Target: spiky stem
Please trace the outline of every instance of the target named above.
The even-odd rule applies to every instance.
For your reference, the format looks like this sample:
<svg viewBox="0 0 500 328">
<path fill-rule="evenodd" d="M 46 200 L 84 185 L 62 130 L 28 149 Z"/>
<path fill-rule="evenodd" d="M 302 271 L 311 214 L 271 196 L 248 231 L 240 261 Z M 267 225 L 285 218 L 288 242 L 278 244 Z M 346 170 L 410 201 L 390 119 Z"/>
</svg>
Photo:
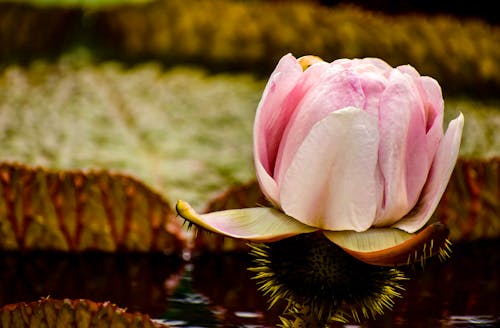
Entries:
<svg viewBox="0 0 500 328">
<path fill-rule="evenodd" d="M 393 299 L 400 296 L 399 292 L 402 288 L 400 282 L 406 279 L 402 273 L 394 268 L 369 265 L 354 258 L 332 243 L 320 233 L 310 233 L 289 238 L 273 243 L 251 245 L 255 266 L 249 269 L 256 273 L 255 278 L 260 286 L 260 290 L 269 297 L 270 307 L 281 301 L 287 302 L 286 310 L 282 319 L 282 327 L 319 327 L 324 328 L 329 322 L 334 321 L 346 322 L 350 319 L 358 322 L 362 318 L 369 318 L 382 314 L 386 309 L 390 309 L 394 303 Z"/>
</svg>

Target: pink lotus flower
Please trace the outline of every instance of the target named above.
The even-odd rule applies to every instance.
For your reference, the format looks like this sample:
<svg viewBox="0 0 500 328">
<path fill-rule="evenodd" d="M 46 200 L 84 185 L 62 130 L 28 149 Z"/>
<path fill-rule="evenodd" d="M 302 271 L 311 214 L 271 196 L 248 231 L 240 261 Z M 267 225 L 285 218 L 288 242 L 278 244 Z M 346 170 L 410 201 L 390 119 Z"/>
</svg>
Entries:
<svg viewBox="0 0 500 328">
<path fill-rule="evenodd" d="M 254 155 L 257 178 L 264 194 L 276 208 L 257 207 L 248 209 L 230 210 L 199 215 L 183 201 L 178 201 L 177 210 L 182 217 L 206 229 L 229 236 L 260 242 L 273 241 L 303 233 L 321 231 L 333 242 L 353 252 L 369 253 L 390 248 L 414 238 L 417 232 L 429 221 L 445 189 L 457 159 L 464 120 L 461 114 L 449 124 L 447 131 L 443 133 L 443 100 L 440 87 L 434 79 L 419 74 L 414 68 L 408 65 L 393 68 L 383 61 L 375 58 L 353 59 L 339 59 L 329 64 L 309 55 L 298 60 L 289 54 L 281 59 L 268 82 L 257 110 L 254 128 Z"/>
</svg>

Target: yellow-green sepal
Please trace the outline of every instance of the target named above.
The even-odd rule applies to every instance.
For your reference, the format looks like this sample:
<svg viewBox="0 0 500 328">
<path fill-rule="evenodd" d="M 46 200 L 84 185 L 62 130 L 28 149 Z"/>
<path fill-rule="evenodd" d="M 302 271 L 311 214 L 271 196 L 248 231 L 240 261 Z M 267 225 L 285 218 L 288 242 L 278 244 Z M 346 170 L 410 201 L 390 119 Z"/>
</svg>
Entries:
<svg viewBox="0 0 500 328">
<path fill-rule="evenodd" d="M 428 226 L 417 233 L 410 233 L 394 228 L 372 228 L 363 232 L 347 231 L 324 231 L 325 236 L 331 241 L 339 246 L 352 256 L 360 260 L 369 264 L 384 266 L 398 266 L 411 264 L 417 262 L 421 262 L 426 259 L 437 254 L 441 255 L 446 254 L 448 247 L 448 242 L 447 237 L 449 232 L 447 227 L 440 223 L 435 223 Z"/>
<path fill-rule="evenodd" d="M 176 205 L 177 213 L 184 219 L 198 227 L 215 233 L 234 238 L 242 239 L 255 242 L 270 242 L 275 241 L 296 235 L 315 231 L 318 229 L 304 224 L 276 209 L 267 207 L 262 207 L 235 209 L 221 211 L 204 214 L 199 214 L 185 201 L 179 200 Z"/>
</svg>

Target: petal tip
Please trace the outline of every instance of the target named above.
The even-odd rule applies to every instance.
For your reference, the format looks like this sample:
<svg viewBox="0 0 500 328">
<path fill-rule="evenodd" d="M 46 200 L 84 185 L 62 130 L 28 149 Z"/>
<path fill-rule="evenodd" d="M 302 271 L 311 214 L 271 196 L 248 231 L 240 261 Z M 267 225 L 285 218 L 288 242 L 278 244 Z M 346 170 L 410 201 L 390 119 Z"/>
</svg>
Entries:
<svg viewBox="0 0 500 328">
<path fill-rule="evenodd" d="M 196 216 L 196 212 L 193 209 L 187 202 L 182 200 L 178 200 L 176 204 L 176 211 L 178 215 L 187 220 L 189 220 L 191 217 Z"/>
</svg>

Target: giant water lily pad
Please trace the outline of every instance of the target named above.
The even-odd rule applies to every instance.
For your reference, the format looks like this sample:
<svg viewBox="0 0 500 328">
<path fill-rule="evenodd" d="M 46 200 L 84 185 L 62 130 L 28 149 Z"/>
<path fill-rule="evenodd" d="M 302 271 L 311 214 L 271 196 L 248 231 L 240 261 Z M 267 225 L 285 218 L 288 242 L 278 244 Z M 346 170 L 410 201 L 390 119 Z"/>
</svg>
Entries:
<svg viewBox="0 0 500 328">
<path fill-rule="evenodd" d="M 26 68 L 12 65 L 0 72 L 0 161 L 13 161 L 55 169 L 106 169 L 130 174 L 152 187 L 170 200 L 186 199 L 199 210 L 211 195 L 230 185 L 247 181 L 253 177 L 253 166 L 251 149 L 253 117 L 264 83 L 256 80 L 249 75 L 208 75 L 204 70 L 181 68 L 164 71 L 161 66 L 151 63 L 127 69 L 116 63 L 94 64 L 75 55 L 62 58 L 54 64 L 37 62 Z"/>
<path fill-rule="evenodd" d="M 3 327 L 21 328 L 22 327 L 45 327 L 64 328 L 76 327 L 80 328 L 95 327 L 106 327 L 113 328 L 132 327 L 152 328 L 169 327 L 169 326 L 153 322 L 148 316 L 140 313 L 128 313 L 124 310 L 109 302 L 99 303 L 84 299 L 74 300 L 67 299 L 59 300 L 46 298 L 35 302 L 10 304 L 0 308 L 0 321 Z"/>
<path fill-rule="evenodd" d="M 36 249 L 70 251 L 96 250 L 101 251 L 160 251 L 180 255 L 185 246 L 181 226 L 169 204 L 161 195 L 131 176 L 103 171 L 53 171 L 38 167 L 29 167 L 18 164 L 0 163 L 0 249 L 9 250 L 32 250 Z"/>
</svg>

